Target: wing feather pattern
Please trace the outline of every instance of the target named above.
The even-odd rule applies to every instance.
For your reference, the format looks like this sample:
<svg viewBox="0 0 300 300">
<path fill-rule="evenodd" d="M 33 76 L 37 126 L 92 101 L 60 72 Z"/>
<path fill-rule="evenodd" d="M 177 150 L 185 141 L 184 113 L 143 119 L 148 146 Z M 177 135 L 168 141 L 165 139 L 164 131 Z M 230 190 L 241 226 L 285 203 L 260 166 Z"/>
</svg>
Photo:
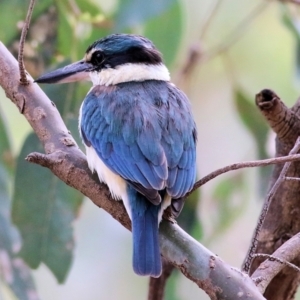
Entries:
<svg viewBox="0 0 300 300">
<path fill-rule="evenodd" d="M 143 82 L 133 82 L 111 86 L 95 86 L 86 97 L 82 109 L 81 122 L 80 126 L 82 135 L 87 146 L 92 145 L 101 159 L 108 168 L 122 177 L 138 191 L 154 204 L 158 204 L 162 200 L 158 192 L 165 189 L 174 199 L 183 197 L 193 186 L 196 172 L 195 151 L 196 138 L 195 127 L 188 100 L 184 94 L 173 85 L 167 82 L 150 80 Z"/>
</svg>

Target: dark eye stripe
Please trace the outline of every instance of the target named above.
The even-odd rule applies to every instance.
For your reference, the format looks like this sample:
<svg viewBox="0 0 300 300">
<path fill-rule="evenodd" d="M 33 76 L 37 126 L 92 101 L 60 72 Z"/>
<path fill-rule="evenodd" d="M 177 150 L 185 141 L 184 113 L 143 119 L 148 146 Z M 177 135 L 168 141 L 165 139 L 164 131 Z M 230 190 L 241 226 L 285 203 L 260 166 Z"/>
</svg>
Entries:
<svg viewBox="0 0 300 300">
<path fill-rule="evenodd" d="M 90 54 L 90 58 L 89 62 L 94 66 L 94 71 L 99 71 L 104 68 L 114 68 L 120 65 L 131 63 L 138 64 L 157 65 L 162 63 L 162 58 L 160 53 L 157 49 L 138 46 L 132 46 L 127 48 L 114 52 L 110 50 L 110 51 L 103 49 L 96 49 Z"/>
</svg>

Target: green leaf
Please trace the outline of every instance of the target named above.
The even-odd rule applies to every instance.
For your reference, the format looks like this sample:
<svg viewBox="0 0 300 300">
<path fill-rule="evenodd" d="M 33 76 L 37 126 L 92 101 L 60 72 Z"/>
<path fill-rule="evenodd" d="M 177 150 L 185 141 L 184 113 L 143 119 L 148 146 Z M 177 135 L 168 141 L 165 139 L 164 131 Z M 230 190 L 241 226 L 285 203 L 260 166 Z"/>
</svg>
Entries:
<svg viewBox="0 0 300 300">
<path fill-rule="evenodd" d="M 86 27 L 89 23 L 90 29 L 84 37 L 80 35 L 76 36 L 79 42 L 79 46 L 78 59 L 81 59 L 85 53 L 89 45 L 93 44 L 97 40 L 102 38 L 106 36 L 112 32 L 112 28 L 113 20 L 108 16 L 104 14 L 96 4 L 91 1 L 89 10 L 87 12 L 86 8 L 86 0 L 80 0 L 78 3 L 82 10 L 82 13 L 79 18 L 80 20 L 80 25 L 85 24 Z"/>
<path fill-rule="evenodd" d="M 115 32 L 121 32 L 127 29 L 135 27 L 141 25 L 150 19 L 162 14 L 170 7 L 175 3 L 175 0 L 160 0 L 156 1 L 130 0 L 123 0 L 119 3 L 114 20 L 115 18 Z"/>
<path fill-rule="evenodd" d="M 83 83 L 78 82 L 76 83 L 62 84 L 44 85 L 40 86 L 49 98 L 56 106 L 63 118 L 66 118 L 67 115 L 71 113 L 78 116 L 80 107 L 83 101 L 91 86 L 91 83 Z M 65 60 L 61 63 L 56 65 L 51 69 L 57 69 L 67 65 L 71 63 L 69 60 Z"/>
<path fill-rule="evenodd" d="M 256 107 L 254 103 L 254 99 L 249 99 L 244 92 L 240 89 L 236 89 L 235 94 L 235 102 L 237 110 L 241 119 L 246 127 L 255 139 L 258 149 L 259 158 L 266 158 L 267 156 L 265 148 L 266 143 L 269 130 L 269 128 L 264 118 Z"/>
<path fill-rule="evenodd" d="M 85 152 L 85 150 L 83 146 L 82 140 L 79 133 L 78 126 L 78 117 L 72 114 L 68 114 L 66 118 L 65 119 L 65 123 L 68 129 L 71 133 L 76 142 L 83 152 Z"/>
<path fill-rule="evenodd" d="M 281 5 L 282 19 L 283 23 L 289 30 L 296 40 L 300 41 L 300 36 L 299 32 L 300 28 L 299 21 L 294 18 L 291 14 L 286 5 Z"/>
<path fill-rule="evenodd" d="M 300 76 L 300 40 L 298 40 L 297 39 L 295 48 L 295 52 L 296 60 L 295 58 L 296 72 L 296 77 L 298 80 L 299 82 Z"/>
<path fill-rule="evenodd" d="M 1 0 L 0 19 L 3 27 L 4 25 L 6 30 L 0 30 L 0 40 L 6 44 L 10 44 L 15 37 L 20 35 L 20 30 L 17 25 L 19 21 L 25 20 L 26 15 L 29 5 L 29 1 L 19 0 Z M 34 19 L 38 16 L 52 4 L 52 0 L 45 0 L 41 1 L 37 1 L 34 9 L 32 18 Z"/>
<path fill-rule="evenodd" d="M 165 63 L 168 67 L 174 62 L 177 53 L 182 39 L 183 33 L 183 22 L 182 7 L 179 0 L 174 0 L 172 5 L 164 12 L 158 16 L 150 20 L 145 24 L 144 35 L 153 41 L 156 46 L 163 54 L 164 59 Z"/>
<path fill-rule="evenodd" d="M 76 88 L 77 84 L 73 83 L 69 83 L 71 84 L 60 84 L 46 85 L 42 85 L 42 88 L 49 98 L 56 106 L 60 113 L 63 117 L 70 111 L 70 107 L 72 106 L 72 102 L 76 101 L 75 96 L 76 98 Z M 70 63 L 69 61 L 63 61 L 65 62 L 58 65 L 56 65 L 54 69 L 59 68 L 66 65 Z"/>
<path fill-rule="evenodd" d="M 83 144 L 79 134 L 78 125 L 78 121 L 79 109 L 83 100 L 88 92 L 89 86 L 84 84 L 77 83 L 73 84 L 64 85 L 47 85 L 41 86 L 49 98 L 54 102 L 56 106 L 63 118 L 67 127 L 70 131 L 75 140 L 80 147 Z M 65 63 L 58 65 L 57 68 L 58 68 L 69 63 L 65 61 Z"/>
<path fill-rule="evenodd" d="M 81 0 L 76 2 L 79 9 L 75 12 L 67 1 L 57 1 L 59 21 L 58 32 L 58 50 L 64 57 L 74 61 L 82 58 L 88 46 L 96 40 L 101 38 L 109 33 L 111 29 L 105 24 L 110 22 L 98 6 L 93 1 Z"/>
<path fill-rule="evenodd" d="M 178 270 L 175 268 L 174 268 L 170 276 L 167 281 L 164 298 L 166 300 L 178 300 L 182 299 L 178 296 L 178 294 L 179 283 L 178 282 L 181 277 L 179 274 Z"/>
<path fill-rule="evenodd" d="M 241 172 L 237 172 L 232 176 L 221 181 L 216 187 L 213 194 L 211 202 L 215 206 L 214 212 L 211 216 L 213 226 L 214 226 L 212 234 L 207 238 L 206 243 L 208 243 L 216 238 L 220 234 L 229 228 L 232 224 L 242 212 L 244 208 L 246 203 L 245 199 L 245 195 L 244 189 L 245 189 L 243 176 Z"/>
<path fill-rule="evenodd" d="M 33 296 L 35 296 L 35 300 L 38 299 L 35 289 L 34 283 L 28 268 L 21 259 L 15 257 L 15 250 L 20 243 L 20 239 L 17 231 L 10 221 L 11 199 L 9 192 L 11 187 L 13 166 L 13 159 L 12 150 L 5 118 L 2 110 L 0 108 L 0 243 L 1 263 L 7 267 L 0 272 L 0 276 L 2 280 L 20 300 L 31 300 Z"/>
<path fill-rule="evenodd" d="M 3 111 L 0 106 L 0 164 L 4 164 L 3 165 L 7 170 L 12 172 L 14 162 L 11 143 L 9 136 L 7 124 Z"/>
<path fill-rule="evenodd" d="M 241 89 L 236 89 L 235 94 L 235 102 L 238 113 L 245 126 L 252 135 L 255 140 L 257 148 L 258 154 L 258 159 L 264 159 L 268 157 L 266 150 L 266 143 L 268 138 L 269 128 L 264 118 L 254 104 L 254 100 L 251 101 Z M 260 191 L 261 195 L 265 195 L 266 190 L 268 186 L 269 177 L 273 166 L 268 166 L 259 169 L 259 181 Z"/>
<path fill-rule="evenodd" d="M 163 53 L 165 62 L 167 66 L 171 65 L 175 58 L 180 44 L 183 33 L 183 22 L 182 7 L 179 0 L 168 0 L 152 2 L 147 2 L 140 0 L 126 0 L 121 2 L 116 13 L 115 20 L 115 31 L 118 32 L 128 30 L 132 30 L 139 26 L 143 25 L 144 27 L 143 34 L 153 41 L 157 48 Z"/>
<path fill-rule="evenodd" d="M 299 81 L 300 77 L 300 22 L 299 17 L 297 20 L 291 13 L 286 6 L 287 5 L 282 5 L 281 7 L 283 24 L 286 26 L 292 35 L 295 41 L 295 61 L 296 73 L 296 77 Z"/>
<path fill-rule="evenodd" d="M 77 47 L 75 38 L 74 37 L 74 31 L 72 25 L 72 16 L 68 15 L 72 13 L 67 10 L 66 3 L 62 1 L 58 1 L 57 3 L 58 7 L 58 35 L 57 40 L 58 42 L 57 47 L 57 51 L 62 55 L 67 58 L 73 58 L 75 61 L 74 55 L 74 51 L 76 51 L 77 51 Z M 75 52 L 75 56 L 76 56 L 76 52 Z"/>
<path fill-rule="evenodd" d="M 195 239 L 200 240 L 202 239 L 203 235 L 203 227 L 201 221 L 198 217 L 197 213 L 197 209 L 200 201 L 200 189 L 198 189 L 192 193 L 186 200 L 183 209 L 181 213 L 177 219 L 179 225 L 187 232 L 192 235 Z"/>
<path fill-rule="evenodd" d="M 29 269 L 20 258 L 15 257 L 14 249 L 16 249 L 20 243 L 20 239 L 18 233 L 11 223 L 9 218 L 10 214 L 10 209 L 9 182 L 11 179 L 4 167 L 0 163 L 0 243 L 1 263 L 7 267 L 0 272 L 0 276 L 3 281 L 13 292 L 19 300 L 25 300 L 38 299 L 35 289 L 34 283 Z"/>
<path fill-rule="evenodd" d="M 80 205 L 82 201 L 82 195 L 75 190 L 69 187 L 52 174 L 48 169 L 26 162 L 24 159 L 28 154 L 34 151 L 42 152 L 42 148 L 35 134 L 31 133 L 27 138 L 21 151 L 17 164 L 12 216 L 14 222 L 17 226 L 21 234 L 23 242 L 21 250 L 19 254 L 32 268 L 37 268 L 41 262 L 44 262 L 54 274 L 59 282 L 63 282 L 71 265 L 74 245 L 72 223 L 76 217 Z"/>
</svg>

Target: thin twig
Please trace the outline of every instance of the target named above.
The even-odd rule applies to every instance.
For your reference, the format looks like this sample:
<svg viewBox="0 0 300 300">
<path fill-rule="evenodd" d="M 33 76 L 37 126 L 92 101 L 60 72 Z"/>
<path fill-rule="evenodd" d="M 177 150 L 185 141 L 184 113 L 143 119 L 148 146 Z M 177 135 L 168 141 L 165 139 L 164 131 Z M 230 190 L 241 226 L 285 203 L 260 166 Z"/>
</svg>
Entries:
<svg viewBox="0 0 300 300">
<path fill-rule="evenodd" d="M 212 6 L 212 7 L 202 27 L 201 33 L 200 36 L 200 41 L 202 41 L 207 31 L 208 30 L 211 23 L 219 8 L 222 1 L 223 0 L 216 0 Z"/>
<path fill-rule="evenodd" d="M 197 65 L 200 60 L 202 64 L 214 58 L 220 54 L 224 52 L 236 42 L 239 41 L 238 40 L 256 17 L 266 8 L 270 1 L 264 1 L 260 4 L 243 19 L 233 30 L 226 39 L 214 48 L 207 51 L 203 52 L 202 45 L 202 41 L 204 36 L 207 31 L 212 20 L 216 13 L 218 8 L 221 3 L 221 0 L 217 0 L 212 8 L 209 16 L 204 23 L 202 31 L 200 35 L 200 41 L 198 41 L 189 47 L 190 49 L 186 61 L 177 75 L 175 81 L 179 86 L 182 85 L 182 82 L 186 82 L 188 77 L 193 71 Z"/>
<path fill-rule="evenodd" d="M 268 260 L 273 261 L 280 262 L 278 263 L 283 264 L 291 268 L 300 273 L 300 268 L 296 266 L 296 265 L 289 262 L 280 258 L 276 257 L 273 255 L 265 254 L 261 253 L 257 253 L 253 255 L 254 258 L 259 257 L 267 258 Z"/>
<path fill-rule="evenodd" d="M 300 233 L 298 233 L 292 237 L 279 247 L 271 256 L 271 260 L 267 254 L 259 254 L 261 255 L 254 254 L 254 257 L 261 256 L 267 256 L 269 259 L 263 261 L 259 266 L 254 272 L 251 277 L 254 282 L 256 282 L 257 287 L 259 291 L 263 294 L 270 283 L 279 272 L 281 272 L 283 268 L 287 265 L 292 268 L 299 272 L 299 268 L 293 264 L 289 263 L 298 257 L 299 257 L 300 245 Z"/>
<path fill-rule="evenodd" d="M 296 177 L 285 177 L 285 180 L 290 181 L 300 181 L 300 178 Z"/>
<path fill-rule="evenodd" d="M 274 196 L 277 190 L 281 184 L 285 179 L 288 170 L 292 162 L 293 161 L 289 161 L 287 162 L 286 162 L 278 178 L 268 194 L 263 207 L 256 227 L 252 238 L 251 244 L 249 248 L 248 252 L 242 267 L 242 270 L 247 273 L 249 272 L 254 255 L 257 248 L 258 242 L 258 237 L 260 233 L 262 226 L 268 211 L 269 207 Z M 298 152 L 300 148 L 300 138 L 299 136 L 294 146 L 291 151 L 290 150 L 289 156 L 291 156 Z"/>
<path fill-rule="evenodd" d="M 261 264 L 255 271 L 252 275 L 252 280 L 256 281 L 259 277 L 260 279 L 257 284 L 257 287 L 261 293 L 265 293 L 264 292 L 266 288 L 274 277 L 287 265 L 292 268 L 299 273 L 300 269 L 298 267 L 290 263 L 294 259 L 299 256 L 300 233 L 298 233 L 278 248 L 270 257 L 266 254 L 258 254 L 260 255 L 255 254 L 255 256 L 264 256 L 270 258 L 261 263 Z M 279 264 L 272 262 L 279 262 Z"/>
<path fill-rule="evenodd" d="M 238 41 L 240 37 L 242 37 L 245 31 L 258 15 L 260 15 L 270 3 L 270 1 L 263 1 L 252 11 L 238 24 L 225 41 L 213 49 L 208 51 L 208 53 L 205 57 L 205 60 L 209 60 L 215 57 L 221 53 L 225 51 Z"/>
<path fill-rule="evenodd" d="M 30 22 L 33 10 L 35 4 L 35 0 L 31 0 L 29 6 L 27 13 L 26 19 L 23 26 L 20 40 L 18 56 L 18 60 L 20 75 L 20 83 L 24 85 L 30 84 L 27 78 L 26 73 L 24 62 L 24 47 L 27 33 L 28 33 Z"/>
<path fill-rule="evenodd" d="M 289 162 L 296 161 L 300 160 L 300 154 L 295 154 L 291 155 L 273 158 L 261 160 L 244 162 L 240 163 L 235 163 L 216 170 L 205 176 L 201 179 L 195 183 L 193 188 L 187 195 L 187 196 L 192 193 L 192 192 L 216 177 L 227 172 L 244 168 L 260 167 L 267 166 L 273 164 L 277 164 Z"/>
<path fill-rule="evenodd" d="M 180 86 L 182 81 L 186 81 L 189 75 L 190 75 L 200 59 L 201 59 L 203 54 L 203 50 L 201 45 L 205 35 L 208 30 L 211 23 L 222 1 L 223 0 L 216 0 L 213 5 L 208 15 L 208 16 L 204 22 L 200 35 L 199 41 L 194 42 L 189 48 L 189 52 L 186 61 L 181 69 L 178 73 L 177 78 L 175 81 L 176 82 L 178 86 Z"/>
<path fill-rule="evenodd" d="M 76 2 L 77 1 L 71 0 L 67 1 L 69 2 L 69 6 L 72 10 L 73 14 L 77 17 L 79 17 L 81 15 L 81 11 L 79 7 Z"/>
</svg>

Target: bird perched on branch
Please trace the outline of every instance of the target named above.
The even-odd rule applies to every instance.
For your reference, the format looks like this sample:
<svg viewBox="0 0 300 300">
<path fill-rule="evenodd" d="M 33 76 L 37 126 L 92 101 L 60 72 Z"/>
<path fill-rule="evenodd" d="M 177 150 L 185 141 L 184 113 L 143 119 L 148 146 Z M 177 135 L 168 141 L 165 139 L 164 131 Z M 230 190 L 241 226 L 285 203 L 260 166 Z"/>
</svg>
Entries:
<svg viewBox="0 0 300 300">
<path fill-rule="evenodd" d="M 158 234 L 158 229 L 164 209 L 171 205 L 171 210 L 176 217 L 182 209 L 185 194 L 192 189 L 196 175 L 196 130 L 187 96 L 170 82 L 170 75 L 162 61 L 162 57 L 151 41 L 141 36 L 126 34 L 114 34 L 94 42 L 87 50 L 83 59 L 77 62 L 43 75 L 35 81 L 39 83 L 61 83 L 84 80 L 92 80 L 93 86 L 82 103 L 79 116 L 79 130 L 86 149 L 87 160 L 90 169 L 97 172 L 100 181 L 107 184 L 114 199 L 122 199 L 132 223 L 133 243 L 133 268 L 137 274 L 159 277 L 162 270 Z"/>
</svg>

